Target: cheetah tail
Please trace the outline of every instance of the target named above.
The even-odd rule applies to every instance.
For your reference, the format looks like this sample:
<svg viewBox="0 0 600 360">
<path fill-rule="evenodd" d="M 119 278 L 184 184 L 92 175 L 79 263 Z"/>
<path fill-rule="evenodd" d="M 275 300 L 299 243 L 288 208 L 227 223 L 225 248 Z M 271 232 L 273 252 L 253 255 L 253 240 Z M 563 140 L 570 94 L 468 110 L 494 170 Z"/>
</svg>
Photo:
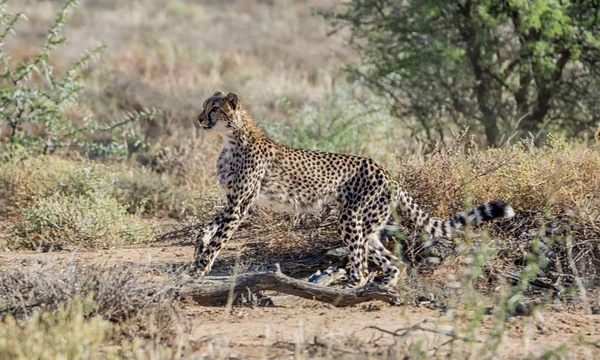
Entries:
<svg viewBox="0 0 600 360">
<path fill-rule="evenodd" d="M 446 220 L 431 217 L 422 210 L 410 196 L 403 188 L 398 195 L 398 204 L 404 215 L 408 217 L 418 228 L 422 228 L 426 232 L 435 237 L 450 237 L 451 233 L 467 226 L 478 226 L 484 222 L 499 218 L 511 218 L 515 215 L 514 208 L 502 200 L 494 200 L 485 204 L 480 205 L 475 208 L 466 215 L 465 213 L 460 213 Z"/>
</svg>

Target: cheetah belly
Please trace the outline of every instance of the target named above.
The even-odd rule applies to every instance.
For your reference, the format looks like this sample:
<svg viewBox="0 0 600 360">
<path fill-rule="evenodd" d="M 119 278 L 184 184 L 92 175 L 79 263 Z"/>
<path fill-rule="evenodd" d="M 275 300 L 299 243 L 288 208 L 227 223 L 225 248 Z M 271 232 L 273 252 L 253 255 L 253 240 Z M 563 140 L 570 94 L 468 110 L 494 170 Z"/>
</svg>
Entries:
<svg viewBox="0 0 600 360">
<path fill-rule="evenodd" d="M 328 194 L 318 194 L 314 192 L 308 192 L 301 194 L 295 193 L 280 185 L 272 184 L 263 184 L 255 203 L 257 206 L 279 212 L 297 213 L 300 212 L 318 212 L 324 205 L 333 201 L 334 197 Z"/>
<path fill-rule="evenodd" d="M 300 202 L 295 199 L 283 196 L 274 197 L 270 195 L 259 194 L 259 195 L 255 202 L 257 206 L 281 213 L 304 213 L 319 212 L 325 204 L 333 202 L 333 197 L 328 197 L 308 203 L 304 203 Z"/>
</svg>

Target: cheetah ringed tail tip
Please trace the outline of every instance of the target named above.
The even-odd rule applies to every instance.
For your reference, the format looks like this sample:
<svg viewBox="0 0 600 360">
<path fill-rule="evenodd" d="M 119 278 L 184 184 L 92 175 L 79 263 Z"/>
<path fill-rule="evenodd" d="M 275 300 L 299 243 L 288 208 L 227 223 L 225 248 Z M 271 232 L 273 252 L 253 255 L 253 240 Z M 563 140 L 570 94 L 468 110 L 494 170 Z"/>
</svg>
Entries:
<svg viewBox="0 0 600 360">
<path fill-rule="evenodd" d="M 451 232 L 460 230 L 465 226 L 478 226 L 485 222 L 486 222 L 496 219 L 508 219 L 515 216 L 515 211 L 509 204 L 501 200 L 494 200 L 484 204 L 480 205 L 475 208 L 467 215 L 464 213 L 460 213 L 445 221 L 441 226 L 437 226 L 439 223 L 434 222 L 433 226 L 430 226 L 431 230 L 430 233 L 437 235 L 441 232 L 441 236 L 445 236 Z"/>
<path fill-rule="evenodd" d="M 512 218 L 516 215 L 514 210 L 512 206 L 508 204 L 506 204 L 506 206 L 504 210 L 504 218 L 508 219 Z"/>
<path fill-rule="evenodd" d="M 418 228 L 422 229 L 427 233 L 435 237 L 450 237 L 453 232 L 460 231 L 466 226 L 478 226 L 485 222 L 497 219 L 507 219 L 515 216 L 515 211 L 509 204 L 502 200 L 494 200 L 476 207 L 468 213 L 461 212 L 446 220 L 429 216 L 422 210 L 405 190 L 401 189 L 398 195 L 398 204 L 401 210 Z"/>
<path fill-rule="evenodd" d="M 489 221 L 495 219 L 500 219 L 502 218 L 507 219 L 511 218 L 515 216 L 515 212 L 511 205 L 502 200 L 494 200 L 485 204 L 477 206 L 476 208 L 472 210 L 470 214 L 467 222 L 471 225 L 478 225 L 484 222 Z"/>
</svg>

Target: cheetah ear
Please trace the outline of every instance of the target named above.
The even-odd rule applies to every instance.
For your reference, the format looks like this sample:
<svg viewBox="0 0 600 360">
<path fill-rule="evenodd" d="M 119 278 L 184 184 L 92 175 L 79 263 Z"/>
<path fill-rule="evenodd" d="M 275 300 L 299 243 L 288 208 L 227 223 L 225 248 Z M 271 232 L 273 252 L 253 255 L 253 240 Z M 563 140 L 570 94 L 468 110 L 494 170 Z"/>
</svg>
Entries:
<svg viewBox="0 0 600 360">
<path fill-rule="evenodd" d="M 226 97 L 226 99 L 231 105 L 234 110 L 237 110 L 239 106 L 239 96 L 238 94 L 234 92 L 230 92 Z"/>
<path fill-rule="evenodd" d="M 221 91 L 218 91 L 212 96 L 215 97 L 221 97 L 225 94 Z"/>
</svg>

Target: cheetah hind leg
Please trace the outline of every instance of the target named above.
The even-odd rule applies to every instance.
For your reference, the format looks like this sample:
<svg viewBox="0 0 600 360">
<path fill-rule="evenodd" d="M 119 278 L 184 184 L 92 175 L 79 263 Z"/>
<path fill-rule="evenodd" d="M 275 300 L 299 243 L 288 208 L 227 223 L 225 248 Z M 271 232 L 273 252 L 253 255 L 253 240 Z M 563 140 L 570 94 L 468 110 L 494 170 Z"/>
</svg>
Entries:
<svg viewBox="0 0 600 360">
<path fill-rule="evenodd" d="M 345 244 L 350 249 L 349 256 L 350 269 L 347 283 L 345 287 L 350 288 L 359 287 L 365 284 L 367 279 L 365 276 L 367 269 L 365 269 L 366 261 L 367 240 L 363 236 L 361 225 L 354 213 L 348 211 L 343 213 L 338 227 L 338 231 Z"/>
<path fill-rule="evenodd" d="M 369 235 L 368 246 L 368 260 L 381 268 L 384 274 L 384 277 L 381 284 L 386 287 L 394 287 L 398 282 L 400 274 L 400 270 L 396 265 L 398 258 L 392 253 L 384 247 L 380 240 L 379 232 Z"/>
</svg>

